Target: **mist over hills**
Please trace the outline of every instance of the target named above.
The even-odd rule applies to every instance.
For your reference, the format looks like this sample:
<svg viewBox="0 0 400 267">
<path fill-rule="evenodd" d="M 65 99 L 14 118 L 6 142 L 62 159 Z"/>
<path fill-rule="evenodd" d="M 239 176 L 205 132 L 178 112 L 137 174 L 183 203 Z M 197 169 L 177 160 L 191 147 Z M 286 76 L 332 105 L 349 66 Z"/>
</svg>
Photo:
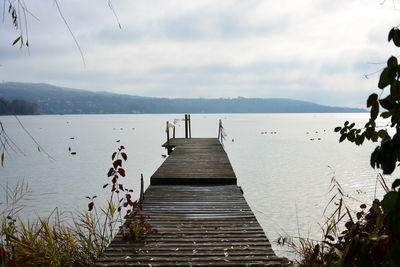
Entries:
<svg viewBox="0 0 400 267">
<path fill-rule="evenodd" d="M 315 103 L 283 98 L 245 98 L 241 97 L 229 99 L 225 98 L 214 99 L 198 98 L 184 99 L 186 98 L 176 98 L 172 99 L 166 98 L 145 97 L 104 92 L 95 92 L 77 89 L 59 87 L 47 84 L 37 83 L 26 83 L 4 82 L 0 84 L 0 96 L 8 101 L 17 100 L 23 100 L 37 105 L 38 112 L 41 114 L 120 114 L 143 113 L 341 113 L 366 112 L 366 110 L 357 108 L 336 107 L 319 105 Z"/>
</svg>

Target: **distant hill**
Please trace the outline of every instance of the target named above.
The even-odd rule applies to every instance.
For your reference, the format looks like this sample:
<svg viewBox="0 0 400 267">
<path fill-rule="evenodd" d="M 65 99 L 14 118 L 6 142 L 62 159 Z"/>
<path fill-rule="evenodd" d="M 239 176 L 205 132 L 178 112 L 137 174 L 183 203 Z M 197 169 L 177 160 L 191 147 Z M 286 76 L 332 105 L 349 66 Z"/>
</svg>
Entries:
<svg viewBox="0 0 400 267">
<path fill-rule="evenodd" d="M 221 98 L 217 99 L 206 99 L 202 98 L 190 99 L 178 98 L 174 99 L 162 98 L 144 97 L 103 92 L 96 92 L 67 88 L 59 87 L 47 84 L 6 82 L 0 84 L 0 97 L 9 101 L 16 100 L 22 100 L 36 104 L 40 114 L 120 114 L 143 113 L 340 113 L 365 112 L 365 110 L 356 108 L 336 107 L 319 105 L 315 103 L 283 98 L 245 98 L 241 97 L 230 99 Z"/>
</svg>

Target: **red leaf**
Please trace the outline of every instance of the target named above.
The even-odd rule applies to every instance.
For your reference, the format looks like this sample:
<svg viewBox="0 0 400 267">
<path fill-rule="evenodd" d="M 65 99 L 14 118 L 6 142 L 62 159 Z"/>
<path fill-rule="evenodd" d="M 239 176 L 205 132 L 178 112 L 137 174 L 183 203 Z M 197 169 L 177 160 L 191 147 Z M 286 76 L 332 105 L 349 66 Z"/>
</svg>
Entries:
<svg viewBox="0 0 400 267">
<path fill-rule="evenodd" d="M 124 146 L 120 146 L 120 150 L 122 150 L 126 148 Z"/>
<path fill-rule="evenodd" d="M 127 154 L 125 153 L 121 153 L 121 155 L 125 162 L 127 159 Z"/>
<path fill-rule="evenodd" d="M 115 188 L 115 184 L 118 178 L 118 177 L 119 176 L 115 175 L 112 180 L 112 182 L 114 185 Z"/>
<path fill-rule="evenodd" d="M 114 169 L 115 169 L 119 166 L 123 167 L 122 166 L 122 160 L 119 159 L 113 162 L 113 164 Z"/>
<path fill-rule="evenodd" d="M 122 211 L 121 210 L 121 206 L 118 207 L 118 212 Z"/>
<path fill-rule="evenodd" d="M 114 160 L 114 159 L 117 154 L 117 152 L 114 152 L 112 155 L 112 160 Z"/>
<path fill-rule="evenodd" d="M 123 177 L 125 177 L 125 170 L 123 168 L 119 168 L 118 171 L 119 174 Z"/>
<path fill-rule="evenodd" d="M 16 261 L 13 259 L 9 259 L 7 265 L 9 267 L 17 267 Z"/>
<path fill-rule="evenodd" d="M 93 209 L 94 203 L 92 202 L 91 201 L 88 205 L 88 211 L 91 211 Z"/>
<path fill-rule="evenodd" d="M 114 175 L 115 171 L 113 168 L 109 168 L 111 169 L 109 170 L 107 176 L 109 177 L 113 175 Z"/>
<path fill-rule="evenodd" d="M 119 189 L 123 191 L 124 189 L 122 184 L 119 184 Z"/>
<path fill-rule="evenodd" d="M 102 188 L 106 188 L 108 185 L 108 184 L 106 184 L 102 186 L 104 187 Z"/>
<path fill-rule="evenodd" d="M 3 264 L 7 256 L 7 253 L 4 248 L 0 247 L 0 264 Z"/>
</svg>

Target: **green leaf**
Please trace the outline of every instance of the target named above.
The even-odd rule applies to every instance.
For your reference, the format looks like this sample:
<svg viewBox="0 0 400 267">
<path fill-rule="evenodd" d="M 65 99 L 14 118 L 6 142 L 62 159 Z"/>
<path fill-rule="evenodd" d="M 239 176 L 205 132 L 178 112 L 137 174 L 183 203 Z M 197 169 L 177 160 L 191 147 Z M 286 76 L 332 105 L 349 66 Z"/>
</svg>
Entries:
<svg viewBox="0 0 400 267">
<path fill-rule="evenodd" d="M 353 133 L 349 134 L 347 136 L 348 141 L 353 142 L 355 141 L 355 137 Z"/>
<path fill-rule="evenodd" d="M 399 193 L 394 191 L 387 192 L 383 199 L 381 203 L 383 208 L 384 212 L 388 213 L 394 210 L 395 210 L 397 198 Z"/>
<path fill-rule="evenodd" d="M 358 142 L 360 146 L 364 141 L 365 139 L 365 134 L 361 134 L 363 135 L 360 135 L 358 139 L 359 141 Z"/>
<path fill-rule="evenodd" d="M 376 147 L 374 151 L 371 154 L 370 160 L 370 164 L 372 168 L 378 167 L 378 166 L 377 162 L 379 157 L 380 157 L 380 151 L 379 147 Z"/>
<path fill-rule="evenodd" d="M 387 111 L 382 113 L 381 114 L 380 116 L 385 119 L 390 117 L 391 116 L 391 112 Z"/>
<path fill-rule="evenodd" d="M 379 129 L 378 136 L 383 139 L 384 139 L 388 137 L 388 134 L 386 130 L 382 129 L 380 131 Z"/>
<path fill-rule="evenodd" d="M 393 38 L 394 33 L 395 29 L 396 28 L 392 28 L 389 33 L 388 36 L 388 42 L 390 42 Z"/>
<path fill-rule="evenodd" d="M 388 59 L 387 64 L 387 65 L 389 68 L 393 68 L 397 67 L 398 63 L 397 58 L 393 56 L 392 56 Z"/>
<path fill-rule="evenodd" d="M 339 126 L 340 127 L 337 127 L 333 130 L 336 132 L 338 132 L 343 128 Z"/>
<path fill-rule="evenodd" d="M 400 83 L 399 81 L 395 79 L 391 84 L 390 90 L 390 94 L 396 99 L 398 99 L 400 96 Z"/>
<path fill-rule="evenodd" d="M 372 133 L 375 131 L 372 129 L 368 128 L 367 130 L 366 128 L 365 135 L 365 136 L 368 140 L 371 139 L 372 135 Z"/>
<path fill-rule="evenodd" d="M 372 134 L 371 139 L 374 143 L 375 142 L 378 140 L 379 136 L 377 132 L 375 130 Z"/>
<path fill-rule="evenodd" d="M 377 117 L 379 113 L 379 106 L 376 102 L 376 104 L 372 105 L 371 112 L 370 110 L 371 118 L 375 120 Z"/>
<path fill-rule="evenodd" d="M 387 110 L 391 110 L 395 108 L 396 104 L 396 103 L 392 96 L 390 95 L 389 94 L 386 98 L 379 100 L 380 105 Z"/>
<path fill-rule="evenodd" d="M 381 169 L 383 170 L 383 174 L 391 174 L 394 170 L 396 167 L 397 158 L 396 153 L 395 147 L 393 145 L 393 140 L 386 140 L 381 142 L 381 158 L 378 159 L 378 161 L 381 165 Z"/>
<path fill-rule="evenodd" d="M 392 68 L 386 67 L 382 72 L 380 75 L 379 81 L 378 84 L 378 88 L 383 89 L 387 86 L 391 84 L 395 78 L 395 70 L 394 72 Z"/>
<path fill-rule="evenodd" d="M 392 189 L 394 189 L 395 191 L 396 187 L 399 187 L 400 185 L 400 179 L 396 179 L 393 183 L 392 185 Z"/>
<path fill-rule="evenodd" d="M 370 95 L 367 100 L 367 107 L 370 107 L 374 105 L 374 103 L 375 105 L 378 99 L 378 95 L 375 93 L 374 93 Z"/>
<path fill-rule="evenodd" d="M 21 36 L 17 37 L 13 42 L 12 45 L 14 45 L 20 41 L 22 37 L 23 36 Z"/>
<path fill-rule="evenodd" d="M 342 142 L 346 139 L 347 135 L 348 134 L 342 134 L 339 140 L 339 142 Z"/>
<path fill-rule="evenodd" d="M 393 43 L 398 47 L 400 47 L 400 30 L 395 28 L 393 30 L 392 37 Z"/>
</svg>

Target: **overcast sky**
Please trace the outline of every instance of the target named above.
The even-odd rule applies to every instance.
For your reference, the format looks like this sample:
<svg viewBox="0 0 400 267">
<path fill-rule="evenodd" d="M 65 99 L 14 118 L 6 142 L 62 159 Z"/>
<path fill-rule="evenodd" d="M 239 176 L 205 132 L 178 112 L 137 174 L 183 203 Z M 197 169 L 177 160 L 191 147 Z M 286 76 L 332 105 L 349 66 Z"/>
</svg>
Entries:
<svg viewBox="0 0 400 267">
<path fill-rule="evenodd" d="M 365 79 L 364 75 L 380 70 L 389 56 L 400 54 L 387 40 L 387 34 L 391 27 L 400 25 L 400 2 L 387 1 L 383 6 L 381 0 L 235 0 L 113 0 L 112 3 L 123 29 L 119 29 L 118 24 L 106 0 L 58 0 L 62 10 L 83 51 L 86 64 L 85 68 L 77 49 L 52 0 L 25 0 L 29 9 L 40 21 L 28 15 L 29 50 L 10 45 L 19 34 L 12 26 L 10 16 L 5 15 L 5 20 L 0 29 L 0 80 L 7 81 L 48 83 L 65 87 L 147 96 L 168 97 L 184 97 L 227 98 L 240 96 L 247 97 L 281 97 L 312 101 L 322 104 L 363 107 L 367 96 L 376 89 L 379 73 Z"/>
</svg>

